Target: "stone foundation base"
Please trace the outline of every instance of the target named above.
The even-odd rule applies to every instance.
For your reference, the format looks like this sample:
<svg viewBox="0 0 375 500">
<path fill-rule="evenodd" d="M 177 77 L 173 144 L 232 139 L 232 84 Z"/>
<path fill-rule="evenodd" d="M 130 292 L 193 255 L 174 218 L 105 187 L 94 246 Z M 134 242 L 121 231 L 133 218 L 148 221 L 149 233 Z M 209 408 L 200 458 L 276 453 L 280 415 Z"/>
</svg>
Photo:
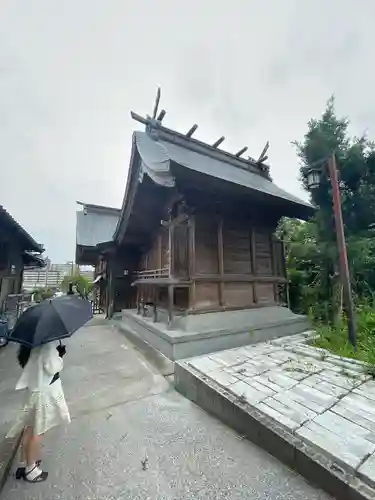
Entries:
<svg viewBox="0 0 375 500">
<path fill-rule="evenodd" d="M 122 310 L 122 325 L 125 330 L 127 325 L 132 331 L 137 333 L 141 338 L 170 359 L 175 360 L 255 343 L 293 334 L 301 333 L 309 328 L 306 317 L 292 313 L 288 308 L 277 306 L 272 306 L 255 309 L 199 314 L 176 317 L 170 329 L 162 322 L 153 322 L 152 318 L 137 315 L 136 310 Z"/>
</svg>

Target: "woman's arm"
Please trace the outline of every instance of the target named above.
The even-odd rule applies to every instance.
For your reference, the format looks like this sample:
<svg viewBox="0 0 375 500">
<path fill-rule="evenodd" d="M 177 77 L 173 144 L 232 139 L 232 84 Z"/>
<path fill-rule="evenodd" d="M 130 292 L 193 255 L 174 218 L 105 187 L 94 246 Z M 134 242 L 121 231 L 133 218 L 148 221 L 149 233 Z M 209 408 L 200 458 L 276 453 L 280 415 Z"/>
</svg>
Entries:
<svg viewBox="0 0 375 500">
<path fill-rule="evenodd" d="M 63 359 L 60 357 L 55 345 L 51 344 L 46 344 L 46 351 L 45 356 L 43 362 L 43 368 L 49 376 L 54 376 L 58 372 L 62 371 L 63 365 Z"/>
</svg>

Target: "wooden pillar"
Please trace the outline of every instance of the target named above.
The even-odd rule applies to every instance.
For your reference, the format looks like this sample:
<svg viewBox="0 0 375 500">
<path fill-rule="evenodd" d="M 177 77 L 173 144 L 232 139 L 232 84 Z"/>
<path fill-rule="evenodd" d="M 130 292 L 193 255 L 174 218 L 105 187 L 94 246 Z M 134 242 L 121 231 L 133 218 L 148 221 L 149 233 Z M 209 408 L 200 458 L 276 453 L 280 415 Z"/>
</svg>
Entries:
<svg viewBox="0 0 375 500">
<path fill-rule="evenodd" d="M 252 273 L 254 277 L 255 278 L 257 274 L 256 250 L 256 232 L 254 226 L 252 229 L 251 227 L 250 237 L 251 259 L 251 267 Z M 256 284 L 256 280 L 254 278 L 253 285 L 253 300 L 255 304 L 258 303 L 257 291 Z"/>
<path fill-rule="evenodd" d="M 174 263 L 175 265 L 174 258 L 174 235 L 175 237 L 174 225 L 171 224 L 169 227 L 169 278 L 173 278 L 175 269 Z"/>
<path fill-rule="evenodd" d="M 196 263 L 195 240 L 195 216 L 191 215 L 189 218 L 189 276 L 190 280 L 195 275 L 196 271 Z M 195 299 L 196 295 L 195 290 L 195 280 L 193 280 L 189 291 L 189 308 L 194 310 L 195 306 Z"/>
<path fill-rule="evenodd" d="M 108 264 L 107 271 L 107 276 L 106 297 L 106 302 L 105 306 L 106 310 L 106 317 L 109 318 L 111 317 L 111 309 L 112 289 L 112 264 L 111 266 L 109 262 Z"/>
<path fill-rule="evenodd" d="M 172 322 L 173 318 L 173 312 L 174 292 L 174 287 L 173 285 L 169 285 L 168 288 L 168 326 L 170 326 Z"/>
<path fill-rule="evenodd" d="M 158 317 L 157 312 L 157 287 L 155 286 L 153 290 L 153 321 L 156 322 L 157 322 Z"/>
<path fill-rule="evenodd" d="M 286 291 L 286 304 L 289 309 L 290 307 L 290 303 L 289 286 L 289 282 L 287 272 L 287 268 L 285 254 L 285 242 L 283 238 L 282 243 L 282 267 L 284 276 L 287 280 L 286 285 L 285 283 Z"/>
<path fill-rule="evenodd" d="M 270 238 L 271 263 L 272 273 L 272 274 L 275 280 L 273 284 L 274 300 L 277 305 L 279 302 L 278 283 L 276 279 L 277 277 L 277 271 L 276 250 L 276 243 L 274 238 L 272 234 L 271 233 Z"/>
<path fill-rule="evenodd" d="M 224 258 L 223 235 L 223 219 L 221 216 L 218 220 L 218 224 L 217 228 L 218 232 L 218 266 L 220 278 L 219 287 L 219 305 L 224 307 L 224 284 L 223 280 L 224 270 Z"/>
<path fill-rule="evenodd" d="M 147 291 L 146 285 L 142 287 L 141 297 L 142 315 L 144 318 L 146 315 L 146 308 L 145 301 L 146 303 L 145 296 L 145 291 Z"/>
<path fill-rule="evenodd" d="M 22 265 L 19 275 L 18 292 L 16 293 L 22 293 L 23 289 L 23 282 L 24 272 L 24 268 Z"/>
<path fill-rule="evenodd" d="M 163 265 L 162 246 L 162 235 L 160 232 L 158 235 L 158 268 L 161 269 L 162 269 Z M 161 276 L 161 272 L 160 270 L 160 274 Z"/>
<path fill-rule="evenodd" d="M 139 316 L 140 312 L 140 288 L 138 284 L 137 286 L 137 292 L 136 299 L 137 313 Z"/>
</svg>

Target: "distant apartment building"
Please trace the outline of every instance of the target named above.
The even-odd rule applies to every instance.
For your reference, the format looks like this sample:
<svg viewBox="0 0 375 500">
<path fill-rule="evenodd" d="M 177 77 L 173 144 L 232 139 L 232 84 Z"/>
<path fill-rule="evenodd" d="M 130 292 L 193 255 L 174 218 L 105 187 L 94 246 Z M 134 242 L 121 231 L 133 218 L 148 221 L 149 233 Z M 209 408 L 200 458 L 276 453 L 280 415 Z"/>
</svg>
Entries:
<svg viewBox="0 0 375 500">
<path fill-rule="evenodd" d="M 26 291 L 30 291 L 41 288 L 59 289 L 62 282 L 65 276 L 71 275 L 79 272 L 82 275 L 91 280 L 93 279 L 93 272 L 92 268 L 81 268 L 72 262 L 68 262 L 63 264 L 54 264 L 49 260 L 47 259 L 47 265 L 41 269 L 25 270 L 23 278 L 23 289 Z"/>
</svg>

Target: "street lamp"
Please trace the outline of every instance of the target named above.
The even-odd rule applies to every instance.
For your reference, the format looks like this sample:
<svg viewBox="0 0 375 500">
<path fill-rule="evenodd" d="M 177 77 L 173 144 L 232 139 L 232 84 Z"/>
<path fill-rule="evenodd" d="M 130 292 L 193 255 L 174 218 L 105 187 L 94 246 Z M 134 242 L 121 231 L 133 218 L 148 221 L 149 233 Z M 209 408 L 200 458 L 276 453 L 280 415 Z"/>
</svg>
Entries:
<svg viewBox="0 0 375 500">
<path fill-rule="evenodd" d="M 356 350 L 356 330 L 353 305 L 350 276 L 347 255 L 343 220 L 341 206 L 341 198 L 337 172 L 335 155 L 328 159 L 328 171 L 332 189 L 332 199 L 339 256 L 340 272 L 340 277 L 343 288 L 344 303 L 348 321 L 348 340 Z M 307 186 L 310 191 L 319 188 L 321 177 L 321 169 L 315 168 L 311 168 L 308 173 L 307 178 Z"/>
<path fill-rule="evenodd" d="M 310 191 L 315 189 L 319 187 L 320 183 L 321 171 L 316 168 L 313 168 L 308 171 L 307 180 L 307 184 L 308 188 Z"/>
</svg>

